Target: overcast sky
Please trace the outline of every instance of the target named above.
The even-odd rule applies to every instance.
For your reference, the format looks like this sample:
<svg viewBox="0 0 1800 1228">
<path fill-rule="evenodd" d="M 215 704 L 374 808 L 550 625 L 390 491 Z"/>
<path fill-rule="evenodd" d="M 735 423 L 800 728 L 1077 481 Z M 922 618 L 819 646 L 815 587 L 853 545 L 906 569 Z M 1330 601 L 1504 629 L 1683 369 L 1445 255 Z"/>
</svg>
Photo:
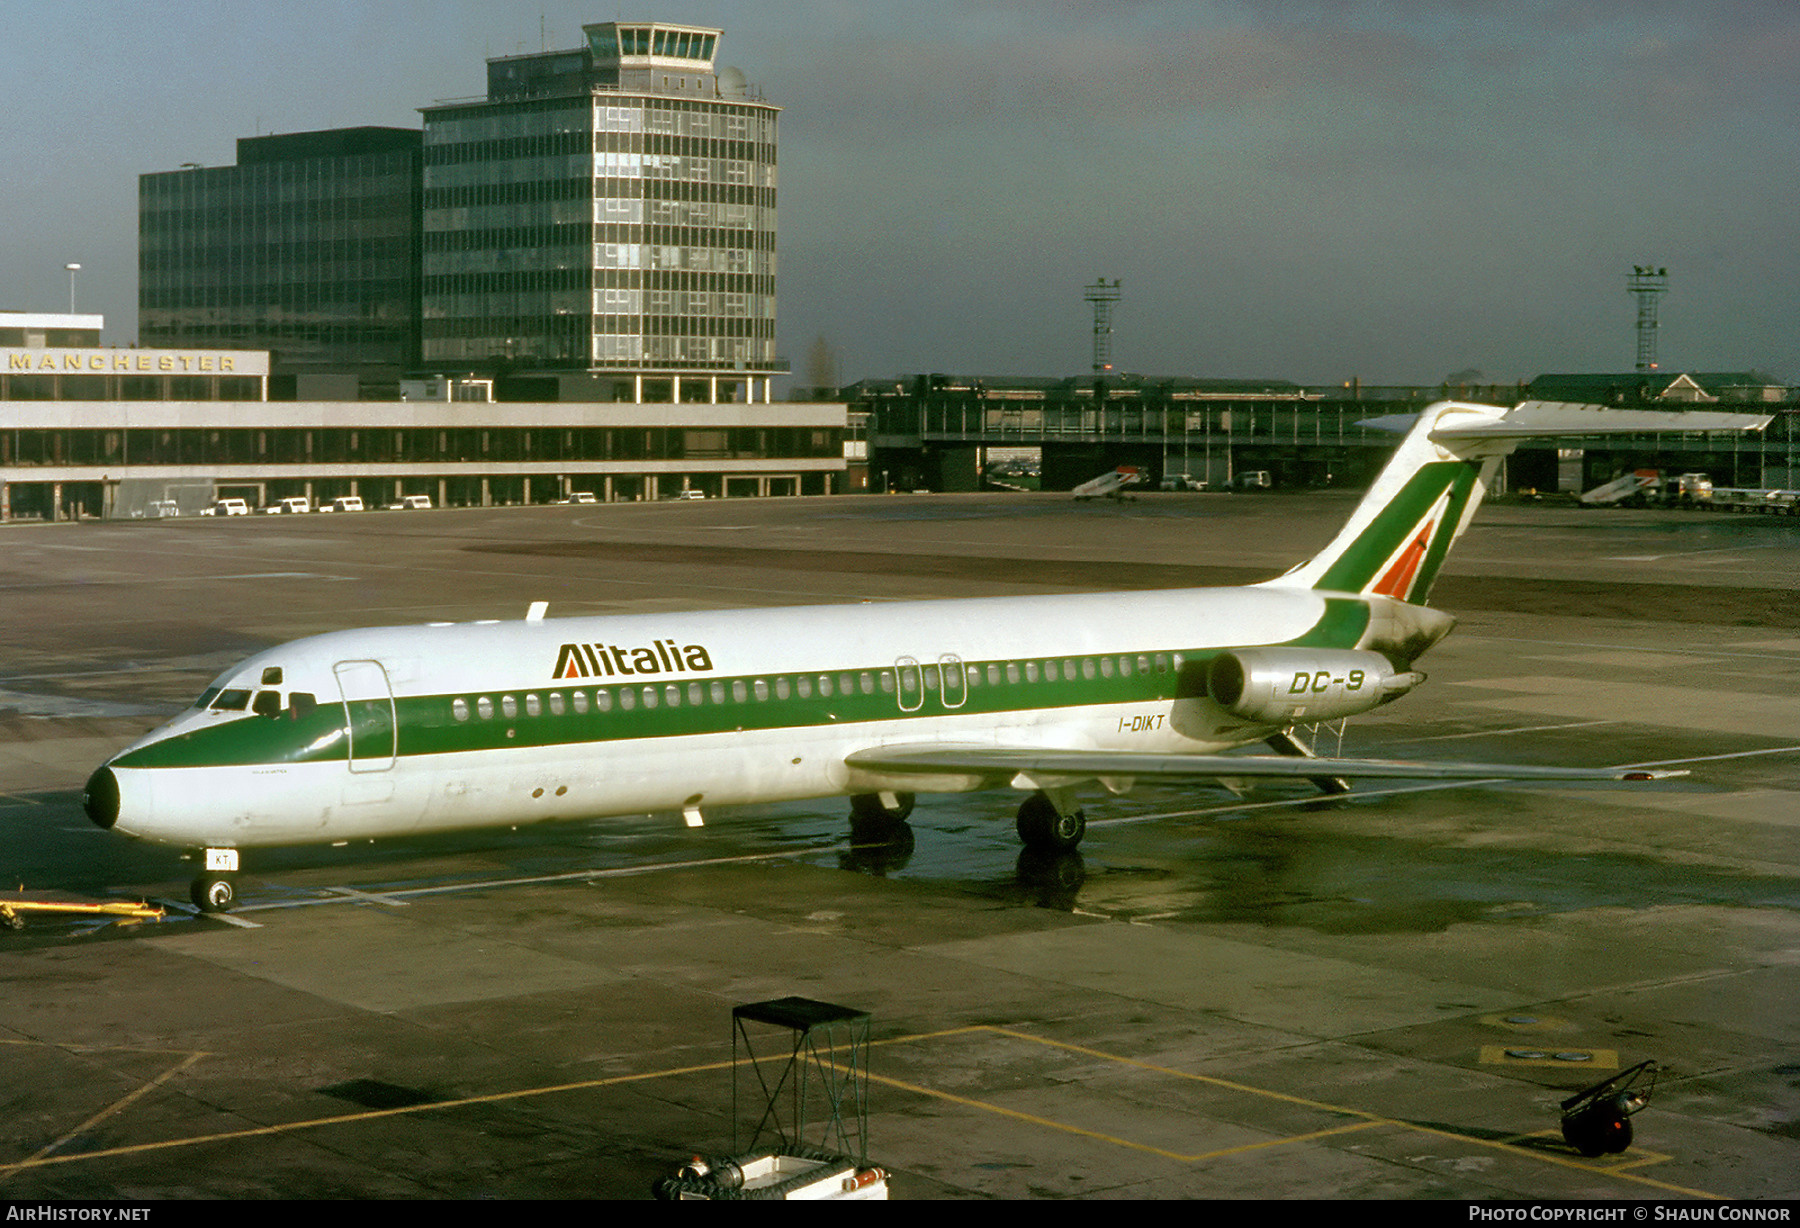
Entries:
<svg viewBox="0 0 1800 1228">
<path fill-rule="evenodd" d="M 367 124 L 418 126 L 417 106 L 483 92 L 485 57 L 577 45 L 583 21 L 651 18 L 722 26 L 720 55 L 781 107 L 780 347 L 799 373 L 817 336 L 835 348 L 845 381 L 910 372 L 1067 375 L 1087 370 L 1092 339 L 1082 287 L 1099 276 L 1123 281 L 1113 352 L 1120 368 L 1154 374 L 1427 384 L 1470 368 L 1503 382 L 1547 371 L 1630 370 L 1636 309 L 1624 282 L 1634 263 L 1667 266 L 1672 290 L 1661 302 L 1663 367 L 1702 370 L 1765 369 L 1800 380 L 1800 6 L 1789 0 L 1738 3 L 1277 0 L 1261 3 L 774 0 L 613 5 L 552 0 L 318 0 L 187 3 L 0 0 L 9 34 L 0 47 L 9 118 L 0 131 L 0 308 L 65 310 L 68 261 L 78 261 L 77 309 L 105 312 L 109 344 L 136 340 L 136 176 L 189 163 L 230 164 L 237 137 Z"/>
</svg>

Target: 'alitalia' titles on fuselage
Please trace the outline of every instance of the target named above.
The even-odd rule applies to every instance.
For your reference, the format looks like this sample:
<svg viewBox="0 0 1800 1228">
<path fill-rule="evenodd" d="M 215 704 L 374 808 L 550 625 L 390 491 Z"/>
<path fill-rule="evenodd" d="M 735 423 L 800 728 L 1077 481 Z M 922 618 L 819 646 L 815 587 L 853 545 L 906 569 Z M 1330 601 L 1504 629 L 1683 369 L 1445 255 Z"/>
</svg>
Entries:
<svg viewBox="0 0 1800 1228">
<path fill-rule="evenodd" d="M 658 639 L 649 646 L 631 647 L 601 643 L 565 643 L 561 645 L 557 662 L 552 676 L 552 680 L 629 675 L 645 676 L 681 672 L 711 672 L 715 669 L 710 654 L 705 646 L 698 644 L 679 646 L 674 639 Z"/>
</svg>

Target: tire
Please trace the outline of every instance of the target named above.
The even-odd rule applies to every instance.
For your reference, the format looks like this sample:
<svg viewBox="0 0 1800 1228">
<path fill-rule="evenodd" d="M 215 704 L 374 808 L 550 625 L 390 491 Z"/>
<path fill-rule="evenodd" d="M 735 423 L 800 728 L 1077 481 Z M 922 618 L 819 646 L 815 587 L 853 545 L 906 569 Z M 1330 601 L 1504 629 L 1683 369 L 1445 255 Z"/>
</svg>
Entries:
<svg viewBox="0 0 1800 1228">
<path fill-rule="evenodd" d="M 1085 833 L 1085 814 L 1078 808 L 1062 814 L 1043 792 L 1035 792 L 1027 797 L 1018 810 L 1016 826 L 1020 837 L 1027 847 L 1036 851 L 1051 853 L 1069 852 L 1079 845 Z"/>
<path fill-rule="evenodd" d="M 235 902 L 235 885 L 231 878 L 222 876 L 202 876 L 194 880 L 190 892 L 193 903 L 202 913 L 221 913 L 230 911 Z"/>
<path fill-rule="evenodd" d="M 915 808 L 915 795 L 911 793 L 895 793 L 893 806 L 886 805 L 881 794 L 853 794 L 850 799 L 850 823 L 853 841 L 862 844 L 879 844 L 893 842 L 905 827 L 907 819 Z"/>
</svg>

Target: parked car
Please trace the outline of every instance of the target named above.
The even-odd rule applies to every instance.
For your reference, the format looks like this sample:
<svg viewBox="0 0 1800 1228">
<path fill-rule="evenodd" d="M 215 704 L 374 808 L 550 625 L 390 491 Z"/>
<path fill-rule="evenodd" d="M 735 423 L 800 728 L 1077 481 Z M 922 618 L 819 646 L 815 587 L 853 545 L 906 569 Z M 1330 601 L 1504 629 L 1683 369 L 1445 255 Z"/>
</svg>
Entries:
<svg viewBox="0 0 1800 1228">
<path fill-rule="evenodd" d="M 705 492 L 696 489 L 683 489 L 675 494 L 672 498 L 679 501 L 692 500 L 702 500 L 706 498 Z"/>
<path fill-rule="evenodd" d="M 202 510 L 201 515 L 206 516 L 229 516 L 250 515 L 250 510 L 246 501 L 240 498 L 225 498 L 216 500 L 210 507 Z"/>
<path fill-rule="evenodd" d="M 583 491 L 571 492 L 558 502 L 562 504 L 574 505 L 579 504 L 596 504 L 598 501 L 593 493 Z"/>
<path fill-rule="evenodd" d="M 305 497 L 287 497 L 267 506 L 262 509 L 265 514 L 306 514 L 312 511 L 310 500 Z"/>
<path fill-rule="evenodd" d="M 429 497 L 424 495 L 406 495 L 398 502 L 387 505 L 386 510 L 431 510 L 432 503 Z"/>
<path fill-rule="evenodd" d="M 341 496 L 334 498 L 330 505 L 320 508 L 321 511 L 329 510 L 340 512 L 360 512 L 365 510 L 365 506 L 361 496 Z"/>
</svg>

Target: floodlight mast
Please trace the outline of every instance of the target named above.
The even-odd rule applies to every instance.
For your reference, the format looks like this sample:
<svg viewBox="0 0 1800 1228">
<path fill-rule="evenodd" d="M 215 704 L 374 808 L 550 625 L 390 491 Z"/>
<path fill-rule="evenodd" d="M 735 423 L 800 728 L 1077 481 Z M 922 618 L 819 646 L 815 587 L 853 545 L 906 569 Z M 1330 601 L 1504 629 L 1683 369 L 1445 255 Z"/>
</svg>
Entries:
<svg viewBox="0 0 1800 1228">
<path fill-rule="evenodd" d="M 1628 289 L 1637 299 L 1638 307 L 1636 325 L 1636 371 L 1643 374 L 1658 369 L 1658 297 L 1668 291 L 1667 268 L 1648 265 L 1634 266 L 1628 281 Z"/>
<path fill-rule="evenodd" d="M 1104 374 L 1112 369 L 1111 342 L 1113 331 L 1111 320 L 1112 308 L 1121 298 L 1120 279 L 1113 279 L 1110 283 L 1101 277 L 1095 283 L 1084 288 L 1084 298 L 1093 308 L 1093 353 L 1092 368 L 1094 375 Z"/>
</svg>

